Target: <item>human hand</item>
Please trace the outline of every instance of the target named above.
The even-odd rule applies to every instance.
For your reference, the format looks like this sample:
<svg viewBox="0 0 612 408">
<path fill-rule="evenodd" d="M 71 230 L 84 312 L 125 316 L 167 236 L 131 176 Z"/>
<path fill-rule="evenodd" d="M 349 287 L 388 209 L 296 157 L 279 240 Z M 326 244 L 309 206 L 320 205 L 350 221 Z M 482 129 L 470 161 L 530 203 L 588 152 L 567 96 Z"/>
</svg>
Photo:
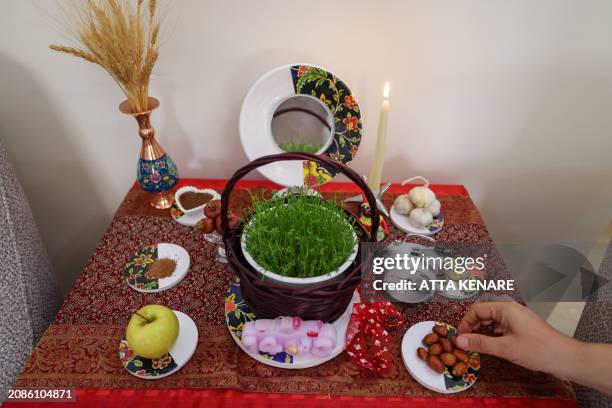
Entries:
<svg viewBox="0 0 612 408">
<path fill-rule="evenodd" d="M 581 343 L 559 332 L 526 307 L 514 302 L 494 302 L 490 303 L 475 303 L 465 315 L 458 326 L 457 346 L 467 350 L 474 351 L 499 357 L 532 370 L 549 372 L 561 376 L 566 375 L 565 359 L 560 357 L 578 349 Z M 483 326 L 494 324 L 494 333 L 501 336 L 488 336 L 471 332 Z"/>
</svg>

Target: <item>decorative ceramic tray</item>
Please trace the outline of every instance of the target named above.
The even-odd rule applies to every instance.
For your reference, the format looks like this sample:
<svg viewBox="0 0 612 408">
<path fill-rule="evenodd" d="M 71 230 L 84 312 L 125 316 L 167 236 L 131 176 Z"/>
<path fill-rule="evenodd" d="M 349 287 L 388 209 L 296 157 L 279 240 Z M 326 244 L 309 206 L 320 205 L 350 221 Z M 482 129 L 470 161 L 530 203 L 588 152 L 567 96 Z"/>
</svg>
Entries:
<svg viewBox="0 0 612 408">
<path fill-rule="evenodd" d="M 241 341 L 241 336 L 242 328 L 245 323 L 256 319 L 255 313 L 251 312 L 248 306 L 242 297 L 241 288 L 238 280 L 235 282 L 231 283 L 226 294 L 225 303 L 225 309 L 226 323 L 234 339 L 241 349 L 251 357 L 264 364 L 276 367 L 290 369 L 301 369 L 316 366 L 324 363 L 336 357 L 346 348 L 345 341 L 347 327 L 349 323 L 352 312 L 353 303 L 359 302 L 359 295 L 356 290 L 353 296 L 352 303 L 348 306 L 345 312 L 332 324 L 336 329 L 338 343 L 330 355 L 326 357 L 317 357 L 310 354 L 304 354 L 292 355 L 286 352 L 282 352 L 272 355 L 266 353 L 252 354 L 247 352 Z"/>
<path fill-rule="evenodd" d="M 391 220 L 396 227 L 402 231 L 406 233 L 410 233 L 419 234 L 427 236 L 435 234 L 440 231 L 443 227 L 444 223 L 444 216 L 441 211 L 437 216 L 433 218 L 433 222 L 425 228 L 417 227 L 412 224 L 409 220 L 409 216 L 400 214 L 395 210 L 395 206 L 391 206 L 390 215 Z"/>
<path fill-rule="evenodd" d="M 243 147 L 247 156 L 251 161 L 263 156 L 284 152 L 272 136 L 272 120 L 279 111 L 279 106 L 289 100 L 298 96 L 310 98 L 309 103 L 317 103 L 329 118 L 330 138 L 316 154 L 321 154 L 347 164 L 354 158 L 361 140 L 362 129 L 360 108 L 354 95 L 345 83 L 328 70 L 318 66 L 306 64 L 291 64 L 275 68 L 263 76 L 253 85 L 244 100 L 240 117 L 240 134 Z M 284 186 L 319 185 L 330 181 L 337 173 L 334 169 L 312 161 L 284 161 L 272 163 L 258 169 L 266 178 Z"/>
<path fill-rule="evenodd" d="M 156 245 L 142 247 L 134 252 L 124 267 L 123 275 L 128 285 L 137 291 L 145 293 L 151 293 L 163 291 L 169 289 L 179 283 L 186 275 L 190 266 L 190 259 L 189 255 L 185 249 L 179 245 L 168 243 L 160 243 Z M 175 270 L 171 276 L 164 278 L 152 278 L 147 274 L 151 266 L 157 259 L 168 258 L 176 261 L 176 266 Z"/>
<path fill-rule="evenodd" d="M 141 379 L 154 380 L 166 377 L 180 370 L 189 360 L 194 354 L 198 341 L 198 333 L 196 325 L 190 317 L 183 313 L 178 311 L 174 311 L 179 321 L 179 335 L 173 347 L 165 356 L 155 359 L 150 359 L 139 356 L 133 353 L 126 340 L 121 340 L 119 348 L 119 354 L 120 360 L 125 369 L 131 374 Z"/>
<path fill-rule="evenodd" d="M 430 321 L 426 321 L 415 324 L 406 331 L 401 344 L 402 359 L 408 371 L 415 380 L 425 387 L 433 391 L 445 394 L 450 394 L 463 391 L 471 387 L 476 381 L 480 374 L 480 359 L 478 353 L 470 352 L 467 372 L 461 377 L 455 377 L 449 372 L 448 367 L 445 367 L 444 372 L 440 374 L 431 369 L 426 362 L 422 360 L 418 357 L 416 352 L 417 348 L 422 346 L 422 338 L 431 332 L 434 325 L 442 325 L 448 329 L 449 333 L 447 337 L 449 339 L 456 334 L 456 328 L 451 325 L 439 322 Z"/>
</svg>

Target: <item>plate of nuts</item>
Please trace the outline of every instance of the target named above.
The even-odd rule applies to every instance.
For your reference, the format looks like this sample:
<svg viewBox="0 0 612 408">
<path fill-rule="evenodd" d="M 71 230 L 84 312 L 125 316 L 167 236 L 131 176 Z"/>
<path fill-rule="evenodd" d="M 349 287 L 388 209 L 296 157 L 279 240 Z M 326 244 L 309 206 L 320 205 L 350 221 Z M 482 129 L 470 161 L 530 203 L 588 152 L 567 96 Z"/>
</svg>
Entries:
<svg viewBox="0 0 612 408">
<path fill-rule="evenodd" d="M 453 326 L 442 322 L 427 321 L 416 324 L 409 328 L 402 339 L 402 358 L 407 369 L 414 379 L 426 388 L 439 393 L 450 394 L 460 392 L 469 388 L 475 383 L 480 374 L 480 358 L 478 353 L 466 351 L 456 346 L 457 329 Z"/>
</svg>

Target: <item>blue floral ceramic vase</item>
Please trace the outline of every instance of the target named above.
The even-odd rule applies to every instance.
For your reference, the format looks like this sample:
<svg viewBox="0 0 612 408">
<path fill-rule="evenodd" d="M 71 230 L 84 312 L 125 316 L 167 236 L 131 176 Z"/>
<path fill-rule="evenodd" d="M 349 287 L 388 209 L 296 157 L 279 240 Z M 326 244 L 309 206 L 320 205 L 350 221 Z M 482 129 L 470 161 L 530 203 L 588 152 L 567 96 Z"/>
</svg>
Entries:
<svg viewBox="0 0 612 408">
<path fill-rule="evenodd" d="M 159 107 L 159 102 L 156 98 L 149 97 L 149 111 L 138 113 L 133 113 L 131 106 L 127 100 L 120 105 L 121 112 L 131 115 L 135 118 L 139 126 L 139 134 L 142 139 L 142 144 L 139 161 L 137 167 L 137 180 L 142 190 L 151 194 L 150 204 L 154 207 L 160 209 L 166 209 L 172 206 L 174 199 L 174 190 L 179 178 L 177 169 L 174 163 L 170 157 L 159 144 L 155 138 L 155 131 L 151 124 L 150 117 L 152 111 Z"/>
</svg>

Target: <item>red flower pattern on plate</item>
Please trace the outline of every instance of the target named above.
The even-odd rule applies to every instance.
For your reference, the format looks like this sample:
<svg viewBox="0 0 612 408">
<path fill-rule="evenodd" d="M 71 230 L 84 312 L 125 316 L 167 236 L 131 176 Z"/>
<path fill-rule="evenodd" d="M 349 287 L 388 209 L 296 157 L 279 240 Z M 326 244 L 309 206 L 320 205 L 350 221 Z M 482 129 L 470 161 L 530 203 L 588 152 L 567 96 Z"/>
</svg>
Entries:
<svg viewBox="0 0 612 408">
<path fill-rule="evenodd" d="M 352 109 L 356 106 L 357 102 L 354 96 L 352 95 L 346 95 L 344 99 L 344 104 L 348 109 Z"/>
<path fill-rule="evenodd" d="M 467 384 L 471 384 L 475 382 L 476 381 L 476 377 L 474 374 L 470 373 L 468 374 L 464 374 L 463 379 Z"/>
<path fill-rule="evenodd" d="M 350 113 L 348 113 L 346 118 L 343 119 L 343 123 L 345 124 L 348 131 L 353 131 L 358 129 L 359 122 L 359 118 L 355 116 L 354 116 Z"/>
<path fill-rule="evenodd" d="M 169 365 L 172 360 L 169 354 L 167 354 L 162 357 L 156 359 L 152 359 L 152 368 L 155 369 L 163 369 Z"/>
<path fill-rule="evenodd" d="M 227 298 L 225 302 L 225 314 L 227 314 L 235 310 L 236 309 L 236 305 L 233 298 Z"/>
</svg>

